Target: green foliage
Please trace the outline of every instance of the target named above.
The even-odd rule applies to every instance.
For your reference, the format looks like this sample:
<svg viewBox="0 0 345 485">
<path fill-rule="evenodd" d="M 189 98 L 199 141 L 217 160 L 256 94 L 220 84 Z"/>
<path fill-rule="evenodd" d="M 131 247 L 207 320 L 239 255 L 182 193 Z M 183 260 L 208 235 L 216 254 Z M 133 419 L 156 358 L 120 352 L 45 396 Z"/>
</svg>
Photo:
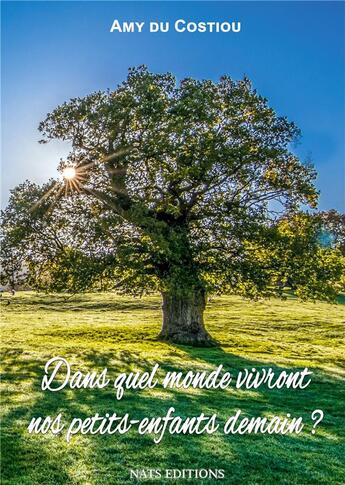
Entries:
<svg viewBox="0 0 345 485">
<path fill-rule="evenodd" d="M 249 246 L 254 253 L 256 262 L 263 273 L 261 277 L 269 281 L 272 286 L 268 290 L 272 293 L 284 295 L 283 290 L 286 286 L 292 288 L 300 299 L 324 299 L 333 302 L 339 292 L 345 289 L 342 279 L 345 269 L 345 259 L 338 250 L 320 245 L 318 236 L 322 227 L 322 218 L 318 215 L 309 215 L 305 213 L 296 213 L 292 215 L 282 217 L 265 232 L 263 239 L 255 246 Z"/>
<path fill-rule="evenodd" d="M 331 244 L 330 245 L 340 250 L 343 256 L 345 257 L 345 214 L 340 213 L 335 210 L 330 210 L 328 211 L 324 211 L 319 214 L 322 222 L 322 228 L 325 234 L 328 235 Z"/>
<path fill-rule="evenodd" d="M 64 103 L 49 114 L 39 127 L 45 143 L 53 138 L 69 141 L 72 147 L 71 152 L 60 168 L 71 165 L 76 168 L 76 178 L 70 182 L 51 182 L 41 188 L 28 183 L 14 191 L 5 215 L 5 225 L 12 227 L 6 232 L 24 249 L 22 253 L 48 288 L 76 290 L 105 287 L 136 293 L 156 290 L 187 293 L 201 287 L 209 292 L 234 291 L 253 298 L 282 291 L 277 281 L 293 279 L 301 297 L 329 298 L 335 291 L 335 282 L 339 267 L 338 254 L 317 246 L 314 233 L 306 231 L 303 237 L 284 234 L 281 216 L 297 214 L 301 204 L 316 206 L 317 194 L 314 184 L 315 172 L 311 166 L 304 164 L 292 153 L 290 146 L 299 134 L 297 127 L 285 118 L 278 116 L 265 99 L 256 93 L 248 79 L 237 81 L 224 77 L 217 83 L 186 78 L 178 84 L 172 74 L 152 74 L 144 67 L 130 69 L 127 80 L 113 91 L 99 92 Z"/>
<path fill-rule="evenodd" d="M 58 199 L 53 191 L 58 184 L 52 180 L 42 186 L 27 181 L 12 190 L 8 206 L 2 213 L 2 230 L 1 263 L 3 270 L 3 280 L 8 281 L 8 275 L 11 271 L 13 283 L 17 285 L 21 283 L 39 289 L 74 292 L 97 288 L 105 289 L 104 276 L 112 266 L 113 255 L 109 252 L 110 244 L 109 233 L 104 230 L 104 220 L 97 204 L 90 200 L 85 196 L 73 196 Z M 12 260 L 16 263 L 14 268 Z"/>
</svg>

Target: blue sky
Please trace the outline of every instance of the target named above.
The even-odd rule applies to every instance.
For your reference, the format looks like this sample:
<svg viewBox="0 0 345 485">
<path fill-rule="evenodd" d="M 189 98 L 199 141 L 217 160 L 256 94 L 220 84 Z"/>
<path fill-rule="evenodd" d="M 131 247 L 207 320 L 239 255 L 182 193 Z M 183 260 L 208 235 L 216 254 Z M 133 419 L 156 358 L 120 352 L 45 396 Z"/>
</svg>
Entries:
<svg viewBox="0 0 345 485">
<path fill-rule="evenodd" d="M 162 72 L 171 71 L 180 79 L 186 76 L 216 79 L 225 73 L 238 80 L 245 74 L 252 79 L 255 87 L 281 115 L 285 115 L 301 128 L 303 136 L 297 151 L 302 160 L 311 158 L 319 174 L 317 185 L 321 192 L 320 209 L 335 208 L 345 212 L 344 117 L 344 3 L 340 2 L 32 2 L 2 2 L 2 204 L 6 203 L 9 189 L 28 178 L 40 183 L 55 175 L 59 159 L 67 153 L 68 147 L 61 143 L 39 145 L 38 123 L 57 105 L 72 97 L 81 96 L 95 90 L 113 88 L 126 77 L 128 67 L 146 63 L 152 71 Z M 168 33 L 109 33 L 110 26 L 115 18 L 121 21 L 168 21 L 172 23 L 179 18 L 191 21 L 241 21 L 241 33 L 177 33 L 172 30 Z"/>
</svg>

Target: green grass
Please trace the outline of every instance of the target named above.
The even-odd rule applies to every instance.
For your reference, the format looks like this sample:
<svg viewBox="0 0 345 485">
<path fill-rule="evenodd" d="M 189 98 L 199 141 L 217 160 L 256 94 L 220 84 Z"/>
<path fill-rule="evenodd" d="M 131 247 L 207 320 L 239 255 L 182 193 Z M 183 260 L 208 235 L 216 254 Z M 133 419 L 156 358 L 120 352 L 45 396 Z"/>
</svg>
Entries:
<svg viewBox="0 0 345 485">
<path fill-rule="evenodd" d="M 109 294 L 93 294 L 74 297 L 66 302 L 63 297 L 18 293 L 7 307 L 5 296 L 1 302 L 3 312 L 2 345 L 2 483 L 23 485 L 36 484 L 114 484 L 129 483 L 129 468 L 220 468 L 225 470 L 225 480 L 219 483 L 234 484 L 345 484 L 344 344 L 344 305 L 300 303 L 294 300 L 251 303 L 236 297 L 218 297 L 209 303 L 206 319 L 208 329 L 221 344 L 219 348 L 203 349 L 164 344 L 155 340 L 160 324 L 160 302 L 158 297 L 135 299 Z M 59 355 L 64 356 L 75 366 L 85 370 L 109 368 L 111 374 L 137 369 L 147 369 L 158 362 L 163 370 L 213 369 L 220 364 L 235 373 L 242 368 L 270 366 L 283 369 L 310 367 L 313 371 L 312 384 L 305 390 L 269 390 L 264 387 L 254 391 L 230 389 L 226 391 L 186 390 L 163 390 L 159 388 L 137 392 L 127 392 L 121 401 L 116 401 L 112 388 L 100 390 L 77 390 L 65 389 L 57 393 L 41 392 L 40 386 L 44 363 L 50 358 Z M 180 416 L 217 413 L 221 421 L 239 409 L 248 416 L 271 415 L 275 414 L 301 416 L 310 424 L 310 413 L 317 408 L 323 409 L 325 416 L 315 435 L 310 434 L 311 426 L 307 426 L 302 434 L 289 436 L 251 435 L 172 436 L 167 434 L 159 445 L 154 444 L 151 436 L 139 436 L 131 430 L 127 435 L 100 436 L 78 435 L 67 445 L 63 436 L 29 435 L 26 428 L 32 416 L 57 415 L 60 411 L 67 417 L 85 417 L 97 413 L 116 412 L 121 415 L 128 411 L 138 418 L 163 414 L 172 404 Z M 199 483 L 215 483 L 205 480 Z"/>
</svg>

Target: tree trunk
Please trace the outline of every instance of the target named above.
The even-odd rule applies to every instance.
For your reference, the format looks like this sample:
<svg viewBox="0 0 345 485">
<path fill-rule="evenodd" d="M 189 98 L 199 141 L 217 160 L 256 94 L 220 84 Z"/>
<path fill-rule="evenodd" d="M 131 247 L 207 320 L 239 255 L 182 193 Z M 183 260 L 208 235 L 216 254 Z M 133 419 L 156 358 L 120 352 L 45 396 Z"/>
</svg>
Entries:
<svg viewBox="0 0 345 485">
<path fill-rule="evenodd" d="M 203 315 L 206 304 L 204 291 L 198 290 L 188 296 L 184 296 L 168 293 L 162 293 L 163 303 L 162 307 L 163 313 L 163 320 L 162 329 L 159 336 L 161 340 L 187 345 L 200 346 L 210 346 L 215 345 L 215 341 L 209 335 L 204 326 Z"/>
</svg>

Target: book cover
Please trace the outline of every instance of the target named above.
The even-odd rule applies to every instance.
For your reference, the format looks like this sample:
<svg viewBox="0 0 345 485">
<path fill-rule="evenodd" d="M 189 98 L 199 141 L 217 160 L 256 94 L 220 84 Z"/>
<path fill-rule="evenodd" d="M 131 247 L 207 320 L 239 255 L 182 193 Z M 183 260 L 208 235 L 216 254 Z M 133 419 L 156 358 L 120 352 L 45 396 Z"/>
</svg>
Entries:
<svg viewBox="0 0 345 485">
<path fill-rule="evenodd" d="M 344 2 L 330 1 L 283 2 L 181 1 L 2 1 L 1 6 L 2 203 L 1 222 L 1 483 L 8 485 L 214 484 L 263 485 L 341 484 L 345 482 L 344 411 L 345 201 L 344 178 Z"/>
</svg>

